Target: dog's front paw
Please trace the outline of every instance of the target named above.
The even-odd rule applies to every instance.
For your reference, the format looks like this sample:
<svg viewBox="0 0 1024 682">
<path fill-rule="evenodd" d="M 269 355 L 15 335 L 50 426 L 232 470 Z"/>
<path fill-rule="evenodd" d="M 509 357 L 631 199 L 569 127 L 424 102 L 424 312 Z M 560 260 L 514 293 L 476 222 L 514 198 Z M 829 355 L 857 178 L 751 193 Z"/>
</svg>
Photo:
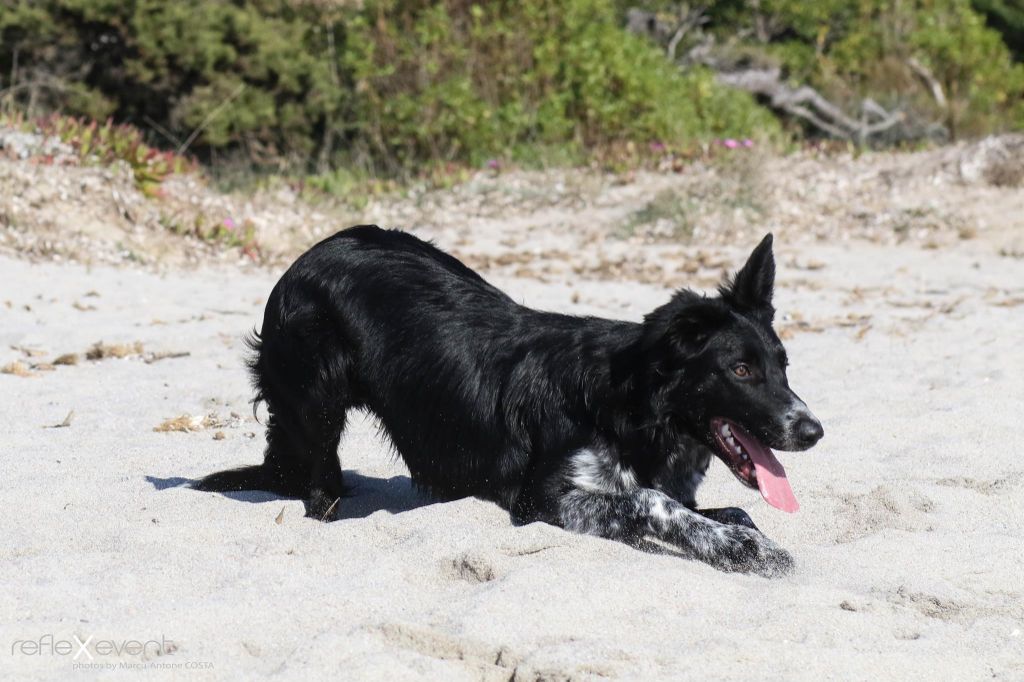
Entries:
<svg viewBox="0 0 1024 682">
<path fill-rule="evenodd" d="M 734 525 L 741 525 L 756 530 L 758 530 L 750 516 L 744 510 L 732 507 L 727 508 L 699 510 L 698 513 L 708 518 L 723 524 Z"/>
<path fill-rule="evenodd" d="M 767 578 L 781 577 L 791 572 L 795 565 L 791 554 L 768 538 L 758 530 L 739 525 L 720 525 L 714 529 L 714 539 L 711 544 L 712 548 L 705 560 L 723 570 L 758 574 Z"/>
</svg>

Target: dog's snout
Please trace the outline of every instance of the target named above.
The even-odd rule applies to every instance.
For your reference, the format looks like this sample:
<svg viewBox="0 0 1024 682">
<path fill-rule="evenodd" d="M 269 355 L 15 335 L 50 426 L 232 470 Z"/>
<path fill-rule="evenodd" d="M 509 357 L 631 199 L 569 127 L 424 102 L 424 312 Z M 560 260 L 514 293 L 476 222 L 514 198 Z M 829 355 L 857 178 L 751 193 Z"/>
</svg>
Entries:
<svg viewBox="0 0 1024 682">
<path fill-rule="evenodd" d="M 809 448 L 818 442 L 824 435 L 823 427 L 818 420 L 811 416 L 807 415 L 800 418 L 795 425 L 794 433 L 799 444 L 802 448 Z"/>
</svg>

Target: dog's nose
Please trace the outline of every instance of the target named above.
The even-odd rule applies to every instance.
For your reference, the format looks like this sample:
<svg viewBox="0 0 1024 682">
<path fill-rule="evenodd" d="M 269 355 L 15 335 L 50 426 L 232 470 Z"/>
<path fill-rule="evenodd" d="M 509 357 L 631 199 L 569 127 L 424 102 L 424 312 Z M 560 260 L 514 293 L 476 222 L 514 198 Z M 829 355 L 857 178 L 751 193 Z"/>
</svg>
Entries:
<svg viewBox="0 0 1024 682">
<path fill-rule="evenodd" d="M 796 424 L 794 431 L 801 446 L 805 448 L 811 447 L 822 438 L 824 434 L 822 424 L 812 417 L 802 417 Z"/>
</svg>

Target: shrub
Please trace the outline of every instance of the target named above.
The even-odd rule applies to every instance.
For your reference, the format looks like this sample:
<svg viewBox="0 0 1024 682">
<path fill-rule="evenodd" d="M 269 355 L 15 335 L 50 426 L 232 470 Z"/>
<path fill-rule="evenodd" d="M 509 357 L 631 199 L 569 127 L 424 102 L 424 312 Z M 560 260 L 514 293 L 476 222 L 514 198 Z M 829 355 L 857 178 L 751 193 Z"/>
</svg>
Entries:
<svg viewBox="0 0 1024 682">
<path fill-rule="evenodd" d="M 495 155 L 530 155 L 537 147 L 583 149 L 626 140 L 684 142 L 713 135 L 744 135 L 775 129 L 774 120 L 747 96 L 721 90 L 705 72 L 680 75 L 654 48 L 620 28 L 611 0 L 498 0 L 476 3 L 459 0 L 366 0 L 363 4 L 299 0 L 184 0 L 172 3 L 161 0 L 12 0 L 0 22 L 0 74 L 15 73 L 22 106 L 60 108 L 74 114 L 130 122 L 210 160 L 233 152 L 263 164 L 306 164 L 324 172 L 340 163 L 354 163 L 366 170 L 400 172 L 424 162 L 480 162 Z"/>
<path fill-rule="evenodd" d="M 68 158 L 83 164 L 96 164 L 107 166 L 122 162 L 130 169 L 136 186 L 149 197 L 160 194 L 162 182 L 171 174 L 194 170 L 194 161 L 176 153 L 153 148 L 143 142 L 143 133 L 129 125 L 115 125 L 109 118 L 103 125 L 92 119 L 54 114 L 32 121 L 19 111 L 12 114 L 0 113 L 0 126 L 38 135 L 38 141 L 24 145 L 22 158 L 34 158 L 46 163 L 67 162 Z M 52 140 L 59 140 L 63 145 L 51 145 Z"/>
<path fill-rule="evenodd" d="M 347 93 L 334 79 L 337 58 L 327 54 L 328 46 L 342 29 L 334 22 L 341 10 L 284 0 L 238 3 L 219 0 L 125 0 L 15 0 L 0 22 L 0 70 L 7 74 L 17 62 L 18 86 L 26 106 L 42 106 L 101 120 L 109 115 L 147 130 L 182 151 L 188 147 L 208 158 L 213 150 L 241 150 L 255 160 L 276 161 L 309 156 L 324 142 L 326 120 L 341 117 Z"/>
<path fill-rule="evenodd" d="M 55 136 L 72 147 L 83 161 L 108 165 L 123 160 L 132 171 L 134 180 L 139 189 L 150 197 L 160 193 L 160 185 L 166 177 L 173 173 L 188 170 L 192 165 L 187 159 L 172 152 L 153 149 L 144 143 L 140 131 L 128 125 L 115 125 L 108 119 L 104 125 L 96 121 L 53 114 L 38 122 L 37 128 L 42 134 Z"/>
<path fill-rule="evenodd" d="M 1024 67 L 1012 63 L 1009 51 L 997 32 L 986 27 L 983 18 L 972 10 L 967 0 L 920 0 L 907 7 L 876 0 L 863 4 L 853 26 L 835 38 L 823 62 L 826 70 L 833 70 L 862 96 L 873 96 L 881 100 L 904 105 L 912 111 L 943 122 L 954 137 L 981 134 L 1021 125 L 1024 121 Z M 945 107 L 934 99 L 929 84 L 922 79 L 920 67 L 941 87 L 946 102 Z M 917 72 L 911 64 L 913 59 L 919 66 Z"/>
<path fill-rule="evenodd" d="M 941 122 L 955 136 L 981 134 L 1024 125 L 1024 66 L 1015 63 L 1003 37 L 1019 47 L 1024 14 L 1010 2 L 996 0 L 913 0 L 898 3 L 887 0 L 818 0 L 762 0 L 757 3 L 725 0 L 707 4 L 705 25 L 690 38 L 711 35 L 717 43 L 748 60 L 760 60 L 780 65 L 794 84 L 810 84 L 830 98 L 851 110 L 868 96 L 888 107 L 900 107 L 916 120 Z M 641 4 L 664 13 L 682 5 L 673 0 L 650 0 Z M 941 88 L 945 104 L 935 98 L 930 79 Z M 1002 35 L 985 24 L 985 16 L 1002 31 Z M 633 2 L 626 0 L 620 10 Z"/>
<path fill-rule="evenodd" d="M 523 143 L 544 145 L 575 144 L 593 148 L 625 140 L 689 140 L 720 134 L 750 134 L 755 128 L 773 130 L 773 121 L 747 97 L 718 88 L 707 73 L 695 72 L 683 77 L 641 39 L 624 33 L 616 24 L 612 4 L 599 0 L 494 2 L 477 5 L 451 0 L 439 3 L 387 0 L 367 3 L 367 11 L 350 26 L 348 61 L 358 94 L 356 118 L 370 156 L 402 162 L 417 159 L 465 159 L 476 164 L 493 155 L 508 155 Z"/>
<path fill-rule="evenodd" d="M 972 0 L 972 7 L 978 12 L 984 16 L 988 25 L 999 31 L 1007 45 L 1013 53 L 1017 62 L 1024 58 L 1024 4 L 1017 0 Z"/>
</svg>

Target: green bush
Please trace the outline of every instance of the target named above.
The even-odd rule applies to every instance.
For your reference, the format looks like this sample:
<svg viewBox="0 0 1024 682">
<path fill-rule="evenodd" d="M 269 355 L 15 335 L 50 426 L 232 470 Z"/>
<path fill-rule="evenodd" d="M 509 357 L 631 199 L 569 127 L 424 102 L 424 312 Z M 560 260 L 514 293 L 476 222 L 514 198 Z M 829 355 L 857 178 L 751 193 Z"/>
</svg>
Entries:
<svg viewBox="0 0 1024 682">
<path fill-rule="evenodd" d="M 179 0 L 6 0 L 0 22 L 0 74 L 15 74 L 9 95 L 21 106 L 131 123 L 183 151 L 186 147 L 208 161 L 235 153 L 259 163 L 294 167 L 303 163 L 325 172 L 331 167 L 349 163 L 373 171 L 402 172 L 425 162 L 480 162 L 492 156 L 532 156 L 538 148 L 573 151 L 629 141 L 680 144 L 715 135 L 747 136 L 775 130 L 775 121 L 747 96 L 719 89 L 708 74 L 697 71 L 681 75 L 651 45 L 621 29 L 611 0 L 498 0 L 476 3 L 459 0 L 366 0 L 363 4 L 300 0 Z"/>
<path fill-rule="evenodd" d="M 827 66 L 855 85 L 859 95 L 877 97 L 884 101 L 904 103 L 912 109 L 944 123 L 954 137 L 987 133 L 1024 124 L 1024 67 L 1013 63 L 1008 49 L 997 32 L 989 28 L 966 0 L 919 0 L 910 7 L 875 0 L 863 4 L 854 29 L 841 34 L 830 47 Z M 912 59 L 922 66 L 941 87 L 947 103 L 945 107 L 940 106 L 918 74 L 909 66 Z"/>
<path fill-rule="evenodd" d="M 762 0 L 758 3 L 724 0 L 708 4 L 702 29 L 690 32 L 692 42 L 710 36 L 724 52 L 781 66 L 793 85 L 809 84 L 854 113 L 861 100 L 869 97 L 889 108 L 898 107 L 917 120 L 941 122 L 953 136 L 974 135 L 1024 126 L 1024 66 L 1014 63 L 1008 42 L 1018 50 L 1024 31 L 1024 10 L 1011 0 L 910 0 L 902 3 L 889 0 Z M 649 0 L 640 3 L 670 19 L 681 3 L 671 0 Z M 934 98 L 931 86 L 923 73 L 940 85 L 946 105 Z M 620 12 L 634 2 L 622 0 Z M 986 17 L 998 30 L 987 26 Z"/>
<path fill-rule="evenodd" d="M 1000 32 L 1003 37 L 1004 41 L 1013 53 L 1017 62 L 1024 58 L 1024 4 L 1019 0 L 972 0 L 972 7 L 978 12 L 984 16 L 988 25 Z"/>
<path fill-rule="evenodd" d="M 386 0 L 367 3 L 366 10 L 350 27 L 348 62 L 358 93 L 356 118 L 371 156 L 402 161 L 426 158 L 482 160 L 490 156 L 509 154 L 522 144 L 601 146 L 625 140 L 681 142 L 716 135 L 749 135 L 759 130 L 773 130 L 773 121 L 747 97 L 718 88 L 704 72 L 682 76 L 642 39 L 626 34 L 616 25 L 612 4 L 598 0 L 467 3 Z"/>
</svg>

